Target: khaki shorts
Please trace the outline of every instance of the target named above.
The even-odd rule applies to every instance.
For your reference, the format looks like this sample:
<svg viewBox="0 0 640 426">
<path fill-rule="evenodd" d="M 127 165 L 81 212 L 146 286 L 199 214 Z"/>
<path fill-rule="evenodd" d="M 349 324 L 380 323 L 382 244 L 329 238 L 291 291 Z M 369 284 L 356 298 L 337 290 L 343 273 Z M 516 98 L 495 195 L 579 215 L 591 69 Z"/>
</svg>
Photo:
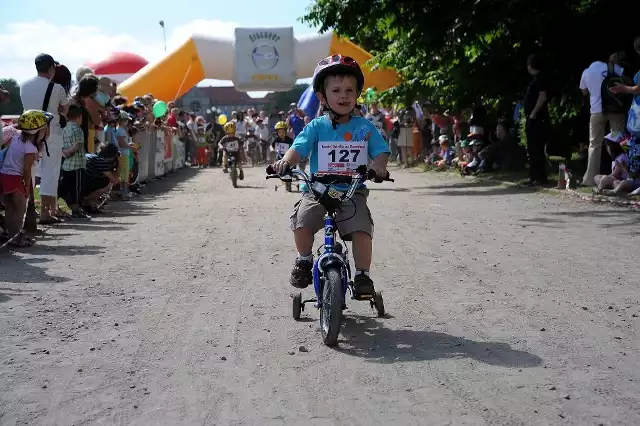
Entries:
<svg viewBox="0 0 640 426">
<path fill-rule="evenodd" d="M 343 202 L 340 209 L 337 213 L 335 218 L 337 227 L 340 234 L 345 240 L 351 240 L 350 235 L 355 232 L 364 232 L 373 237 L 374 224 L 366 201 L 369 193 L 367 188 L 357 190 L 352 198 Z M 299 228 L 307 228 L 312 230 L 314 234 L 324 227 L 324 216 L 326 212 L 325 208 L 321 205 L 309 193 L 304 193 L 302 197 L 294 206 L 293 212 L 290 217 L 291 223 L 291 230 L 294 231 Z"/>
</svg>

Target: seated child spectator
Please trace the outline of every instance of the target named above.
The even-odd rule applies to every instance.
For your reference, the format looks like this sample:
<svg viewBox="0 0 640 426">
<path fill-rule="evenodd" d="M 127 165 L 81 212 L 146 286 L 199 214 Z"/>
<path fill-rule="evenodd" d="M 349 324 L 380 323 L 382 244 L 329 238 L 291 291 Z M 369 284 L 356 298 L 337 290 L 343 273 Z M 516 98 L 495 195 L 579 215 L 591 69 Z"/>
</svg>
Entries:
<svg viewBox="0 0 640 426">
<path fill-rule="evenodd" d="M 481 162 L 479 155 L 480 151 L 484 148 L 484 142 L 481 135 L 472 135 L 472 141 L 468 144 L 471 148 L 471 154 L 470 152 L 471 161 L 462 169 L 461 174 L 465 175 L 469 175 L 475 173 L 478 169 Z"/>
<path fill-rule="evenodd" d="M 469 144 L 468 140 L 462 140 L 460 143 L 461 154 L 457 157 L 452 160 L 453 165 L 460 170 L 462 170 L 469 164 L 472 159 L 472 151 Z"/>
<path fill-rule="evenodd" d="M 630 176 L 630 165 L 629 158 L 625 152 L 621 144 L 624 140 L 622 133 L 615 131 L 605 136 L 604 143 L 609 156 L 613 159 L 611 168 L 612 172 L 608 175 L 595 175 L 594 180 L 597 186 L 595 191 L 601 193 L 611 189 L 614 194 L 622 194 L 631 192 L 640 186 L 640 179 L 637 177 Z"/>
<path fill-rule="evenodd" d="M 526 155 L 523 147 L 519 145 L 517 141 L 509 131 L 509 127 L 507 123 L 501 120 L 496 127 L 496 139 L 491 143 L 480 151 L 478 156 L 481 161 L 478 167 L 478 173 L 480 173 L 494 169 L 504 169 L 519 170 L 524 168 Z"/>
<path fill-rule="evenodd" d="M 441 170 L 450 167 L 452 163 L 453 152 L 450 148 L 449 142 L 449 138 L 446 134 L 441 134 L 438 139 L 439 144 L 439 148 L 428 157 L 427 163 Z"/>
</svg>

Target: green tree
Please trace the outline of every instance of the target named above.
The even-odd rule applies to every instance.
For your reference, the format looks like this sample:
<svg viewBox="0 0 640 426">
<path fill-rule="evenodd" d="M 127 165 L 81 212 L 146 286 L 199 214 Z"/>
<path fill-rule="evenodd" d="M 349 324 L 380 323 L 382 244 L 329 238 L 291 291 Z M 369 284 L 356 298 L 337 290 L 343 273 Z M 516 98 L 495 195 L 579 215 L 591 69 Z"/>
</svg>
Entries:
<svg viewBox="0 0 640 426">
<path fill-rule="evenodd" d="M 296 84 L 293 88 L 287 91 L 279 92 L 275 92 L 269 96 L 269 101 L 266 107 L 267 111 L 270 111 L 273 107 L 277 107 L 281 110 L 287 111 L 290 104 L 293 103 L 297 103 L 301 96 L 308 86 L 307 84 Z"/>
<path fill-rule="evenodd" d="M 532 53 L 541 54 L 546 60 L 554 83 L 552 112 L 556 125 L 564 127 L 560 134 L 568 135 L 576 129 L 575 122 L 583 102 L 578 86 L 581 73 L 592 61 L 605 60 L 613 52 L 623 49 L 635 58 L 631 44 L 637 28 L 630 25 L 617 25 L 615 31 L 609 29 L 617 11 L 628 10 L 628 3 L 618 0 L 521 0 L 517 1 L 495 0 L 423 0 L 315 0 L 301 20 L 320 27 L 321 32 L 333 29 L 374 54 L 372 65 L 397 69 L 403 77 L 402 83 L 384 94 L 393 101 L 408 102 L 422 98 L 454 108 L 463 108 L 481 100 L 500 114 L 510 116 L 514 102 L 521 98 L 530 77 L 526 70 L 526 58 Z"/>
<path fill-rule="evenodd" d="M 0 79 L 0 83 L 9 93 L 10 98 L 8 103 L 0 103 L 0 115 L 17 115 L 21 114 L 23 110 L 23 106 L 20 97 L 20 91 L 19 86 L 16 80 L 12 79 Z"/>
</svg>

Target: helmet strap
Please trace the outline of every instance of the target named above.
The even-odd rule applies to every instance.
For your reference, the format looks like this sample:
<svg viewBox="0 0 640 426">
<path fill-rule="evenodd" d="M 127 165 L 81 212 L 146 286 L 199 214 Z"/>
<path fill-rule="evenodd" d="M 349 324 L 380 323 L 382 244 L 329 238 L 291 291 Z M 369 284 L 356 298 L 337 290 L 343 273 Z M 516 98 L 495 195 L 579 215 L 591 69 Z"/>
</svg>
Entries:
<svg viewBox="0 0 640 426">
<path fill-rule="evenodd" d="M 324 98 L 324 102 L 322 102 L 322 112 L 327 114 L 331 120 L 333 129 L 336 129 L 338 124 L 338 120 L 344 117 L 353 115 L 353 113 L 351 112 L 347 114 L 339 114 L 334 110 L 331 107 L 326 99 L 326 95 L 323 90 L 322 94 Z"/>
</svg>

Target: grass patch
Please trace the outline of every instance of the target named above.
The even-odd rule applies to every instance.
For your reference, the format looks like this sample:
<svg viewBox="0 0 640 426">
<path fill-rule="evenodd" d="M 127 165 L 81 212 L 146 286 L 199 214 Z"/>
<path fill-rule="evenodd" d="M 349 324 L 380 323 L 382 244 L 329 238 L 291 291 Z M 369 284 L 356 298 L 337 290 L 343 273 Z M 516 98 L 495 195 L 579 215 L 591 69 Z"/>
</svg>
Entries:
<svg viewBox="0 0 640 426">
<path fill-rule="evenodd" d="M 36 210 L 40 213 L 41 206 L 40 199 L 40 189 L 38 185 L 34 190 L 34 195 Z M 58 208 L 63 212 L 69 214 L 71 213 L 71 209 L 67 206 L 66 202 L 61 198 L 58 198 Z"/>
</svg>

